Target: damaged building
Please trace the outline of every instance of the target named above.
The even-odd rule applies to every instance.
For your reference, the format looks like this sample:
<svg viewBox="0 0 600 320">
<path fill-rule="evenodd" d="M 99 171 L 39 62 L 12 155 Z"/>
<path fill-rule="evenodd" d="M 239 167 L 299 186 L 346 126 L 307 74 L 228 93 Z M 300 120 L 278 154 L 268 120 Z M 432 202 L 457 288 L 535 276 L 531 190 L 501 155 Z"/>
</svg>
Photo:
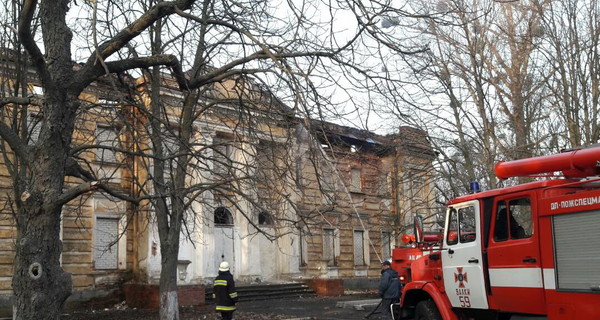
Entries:
<svg viewBox="0 0 600 320">
<path fill-rule="evenodd" d="M 430 209 L 434 201 L 432 163 L 435 156 L 423 130 L 402 126 L 396 134 L 383 135 L 322 121 L 308 121 L 273 96 L 268 89 L 246 77 L 220 82 L 198 95 L 188 146 L 190 160 L 184 183 L 193 191 L 184 195 L 187 201 L 178 259 L 180 265 L 178 277 L 180 285 L 204 285 L 216 276 L 219 263 L 224 260 L 230 263 L 234 277 L 241 283 L 308 281 L 315 279 L 346 281 L 354 284 L 379 278 L 380 262 L 388 259 L 401 234 L 408 231 L 414 214 Z M 167 153 L 175 145 L 184 127 L 180 119 L 186 98 L 169 77 L 160 80 L 160 87 L 152 86 L 146 77 L 135 80 L 129 78 L 96 83 L 80 97 L 88 112 L 81 115 L 73 142 L 81 161 L 112 188 L 133 198 L 145 196 L 149 199 L 159 191 L 155 188 L 157 155 L 150 155 L 158 142 Z M 61 237 L 64 247 L 61 264 L 73 277 L 74 293 L 69 301 L 84 301 L 97 298 L 110 299 L 126 283 L 157 284 L 160 276 L 161 254 L 154 203 L 152 199 L 135 205 L 104 192 L 96 192 L 71 202 L 63 211 Z M 12 267 L 16 226 L 7 208 L 0 225 L 0 301 L 4 310 L 10 310 Z M 150 111 L 158 100 L 166 115 L 161 127 L 165 129 L 161 141 L 153 141 Z M 27 122 L 31 143 L 35 143 L 36 113 L 33 107 Z M 0 163 L 5 194 L 10 194 L 10 178 L 5 163 Z M 167 185 L 175 176 L 169 176 L 181 163 L 169 162 L 163 181 Z M 38 87 L 32 79 L 30 89 L 35 95 Z M 161 160 L 176 159 L 177 154 L 167 154 Z M 120 92 L 114 92 L 115 83 L 119 83 Z M 76 178 L 68 178 L 68 183 L 76 183 Z M 2 197 L 7 204 L 11 197 Z M 166 187 L 170 195 L 176 192 Z"/>
</svg>

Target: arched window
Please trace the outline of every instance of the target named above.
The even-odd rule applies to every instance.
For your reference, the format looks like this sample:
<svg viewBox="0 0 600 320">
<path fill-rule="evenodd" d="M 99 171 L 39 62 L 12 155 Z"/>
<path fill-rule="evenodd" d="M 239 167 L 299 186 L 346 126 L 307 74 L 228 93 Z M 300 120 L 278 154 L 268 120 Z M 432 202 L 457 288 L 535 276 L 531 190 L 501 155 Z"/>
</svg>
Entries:
<svg viewBox="0 0 600 320">
<path fill-rule="evenodd" d="M 218 207 L 214 212 L 214 221 L 215 225 L 233 225 L 233 218 L 231 213 L 227 208 L 223 207 Z"/>
<path fill-rule="evenodd" d="M 272 215 L 267 212 L 264 211 L 259 213 L 258 220 L 259 225 L 274 225 L 274 221 Z"/>
</svg>

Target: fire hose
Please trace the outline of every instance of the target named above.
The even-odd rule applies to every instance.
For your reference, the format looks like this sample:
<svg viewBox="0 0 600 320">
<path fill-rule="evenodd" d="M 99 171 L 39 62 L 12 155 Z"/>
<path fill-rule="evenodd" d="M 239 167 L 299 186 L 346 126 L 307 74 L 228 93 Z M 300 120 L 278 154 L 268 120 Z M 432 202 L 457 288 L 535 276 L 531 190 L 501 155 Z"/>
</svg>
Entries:
<svg viewBox="0 0 600 320">
<path fill-rule="evenodd" d="M 376 312 L 379 308 L 381 305 L 383 301 L 383 300 L 384 299 L 380 300 L 379 304 L 367 315 L 364 317 L 367 319 L 372 315 L 376 313 Z"/>
</svg>

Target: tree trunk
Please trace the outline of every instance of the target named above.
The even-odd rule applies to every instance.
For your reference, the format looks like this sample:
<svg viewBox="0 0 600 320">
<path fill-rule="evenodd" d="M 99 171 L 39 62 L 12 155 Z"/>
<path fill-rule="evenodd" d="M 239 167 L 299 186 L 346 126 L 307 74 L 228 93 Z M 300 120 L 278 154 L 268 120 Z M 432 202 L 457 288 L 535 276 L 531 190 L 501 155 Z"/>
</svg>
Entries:
<svg viewBox="0 0 600 320">
<path fill-rule="evenodd" d="M 162 245 L 163 249 L 169 248 L 161 252 L 162 260 L 161 266 L 160 287 L 160 309 L 159 314 L 161 320 L 179 320 L 178 300 L 177 289 L 177 272 L 178 252 L 178 243 L 173 245 Z M 174 246 L 177 248 L 171 248 Z"/>
<path fill-rule="evenodd" d="M 47 148 L 39 153 L 38 161 L 34 161 L 31 170 L 33 184 L 29 187 L 25 185 L 18 189 L 25 190 L 19 197 L 19 207 L 17 219 L 18 230 L 16 244 L 15 271 L 12 284 L 16 299 L 13 309 L 13 319 L 59 319 L 64 302 L 72 292 L 72 283 L 70 274 L 63 271 L 60 265 L 60 257 L 62 250 L 62 243 L 60 239 L 60 216 L 62 206 L 52 201 L 57 201 L 64 183 L 64 163 L 61 168 L 66 152 L 49 151 Z M 45 145 L 53 145 L 64 144 L 53 140 Z"/>
<path fill-rule="evenodd" d="M 24 210 L 18 213 L 25 217 L 18 220 L 28 222 L 20 228 L 17 237 L 15 262 L 15 272 L 12 285 L 16 299 L 13 308 L 13 319 L 59 319 L 64 302 L 72 292 L 72 286 L 71 275 L 62 270 L 59 259 L 62 248 L 62 244 L 59 238 L 60 226 L 60 208 L 48 213 L 42 209 Z"/>
<path fill-rule="evenodd" d="M 77 98 L 72 96 L 68 98 L 64 95 L 53 100 L 49 99 L 44 113 L 45 121 L 38 145 L 31 149 L 31 157 L 26 161 L 29 168 L 26 179 L 15 178 L 15 196 L 17 200 L 18 213 L 16 217 L 17 233 L 15 265 L 12 283 L 15 299 L 13 310 L 13 319 L 59 319 L 63 304 L 72 292 L 71 274 L 63 271 L 60 264 L 60 257 L 62 250 L 62 243 L 60 239 L 60 227 L 62 204 L 61 196 L 63 191 L 66 159 L 69 155 L 69 148 L 73 130 L 75 113 L 63 110 L 76 110 Z"/>
</svg>

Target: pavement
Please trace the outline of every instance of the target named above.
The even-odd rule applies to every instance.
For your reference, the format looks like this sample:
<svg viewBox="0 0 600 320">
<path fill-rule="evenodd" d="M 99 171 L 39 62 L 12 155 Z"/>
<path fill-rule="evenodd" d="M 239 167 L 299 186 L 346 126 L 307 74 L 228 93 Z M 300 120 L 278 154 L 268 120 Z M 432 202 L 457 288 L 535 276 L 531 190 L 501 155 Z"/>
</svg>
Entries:
<svg viewBox="0 0 600 320">
<path fill-rule="evenodd" d="M 252 301 L 246 301 L 238 303 L 238 308 L 239 312 L 266 313 L 290 316 L 288 320 L 294 319 L 297 320 L 334 320 L 343 319 L 352 320 L 363 319 L 378 305 L 380 300 L 373 294 L 363 294 L 359 295 L 349 295 L 338 297 L 315 297 L 293 298 L 274 300 Z M 377 314 L 370 316 L 370 319 L 378 319 Z"/>
<path fill-rule="evenodd" d="M 370 311 L 377 307 L 381 301 L 381 299 L 370 299 L 364 300 L 363 298 L 363 300 L 341 301 L 337 302 L 336 307 L 341 308 L 353 309 L 359 311 L 363 311 L 367 310 Z"/>
</svg>

